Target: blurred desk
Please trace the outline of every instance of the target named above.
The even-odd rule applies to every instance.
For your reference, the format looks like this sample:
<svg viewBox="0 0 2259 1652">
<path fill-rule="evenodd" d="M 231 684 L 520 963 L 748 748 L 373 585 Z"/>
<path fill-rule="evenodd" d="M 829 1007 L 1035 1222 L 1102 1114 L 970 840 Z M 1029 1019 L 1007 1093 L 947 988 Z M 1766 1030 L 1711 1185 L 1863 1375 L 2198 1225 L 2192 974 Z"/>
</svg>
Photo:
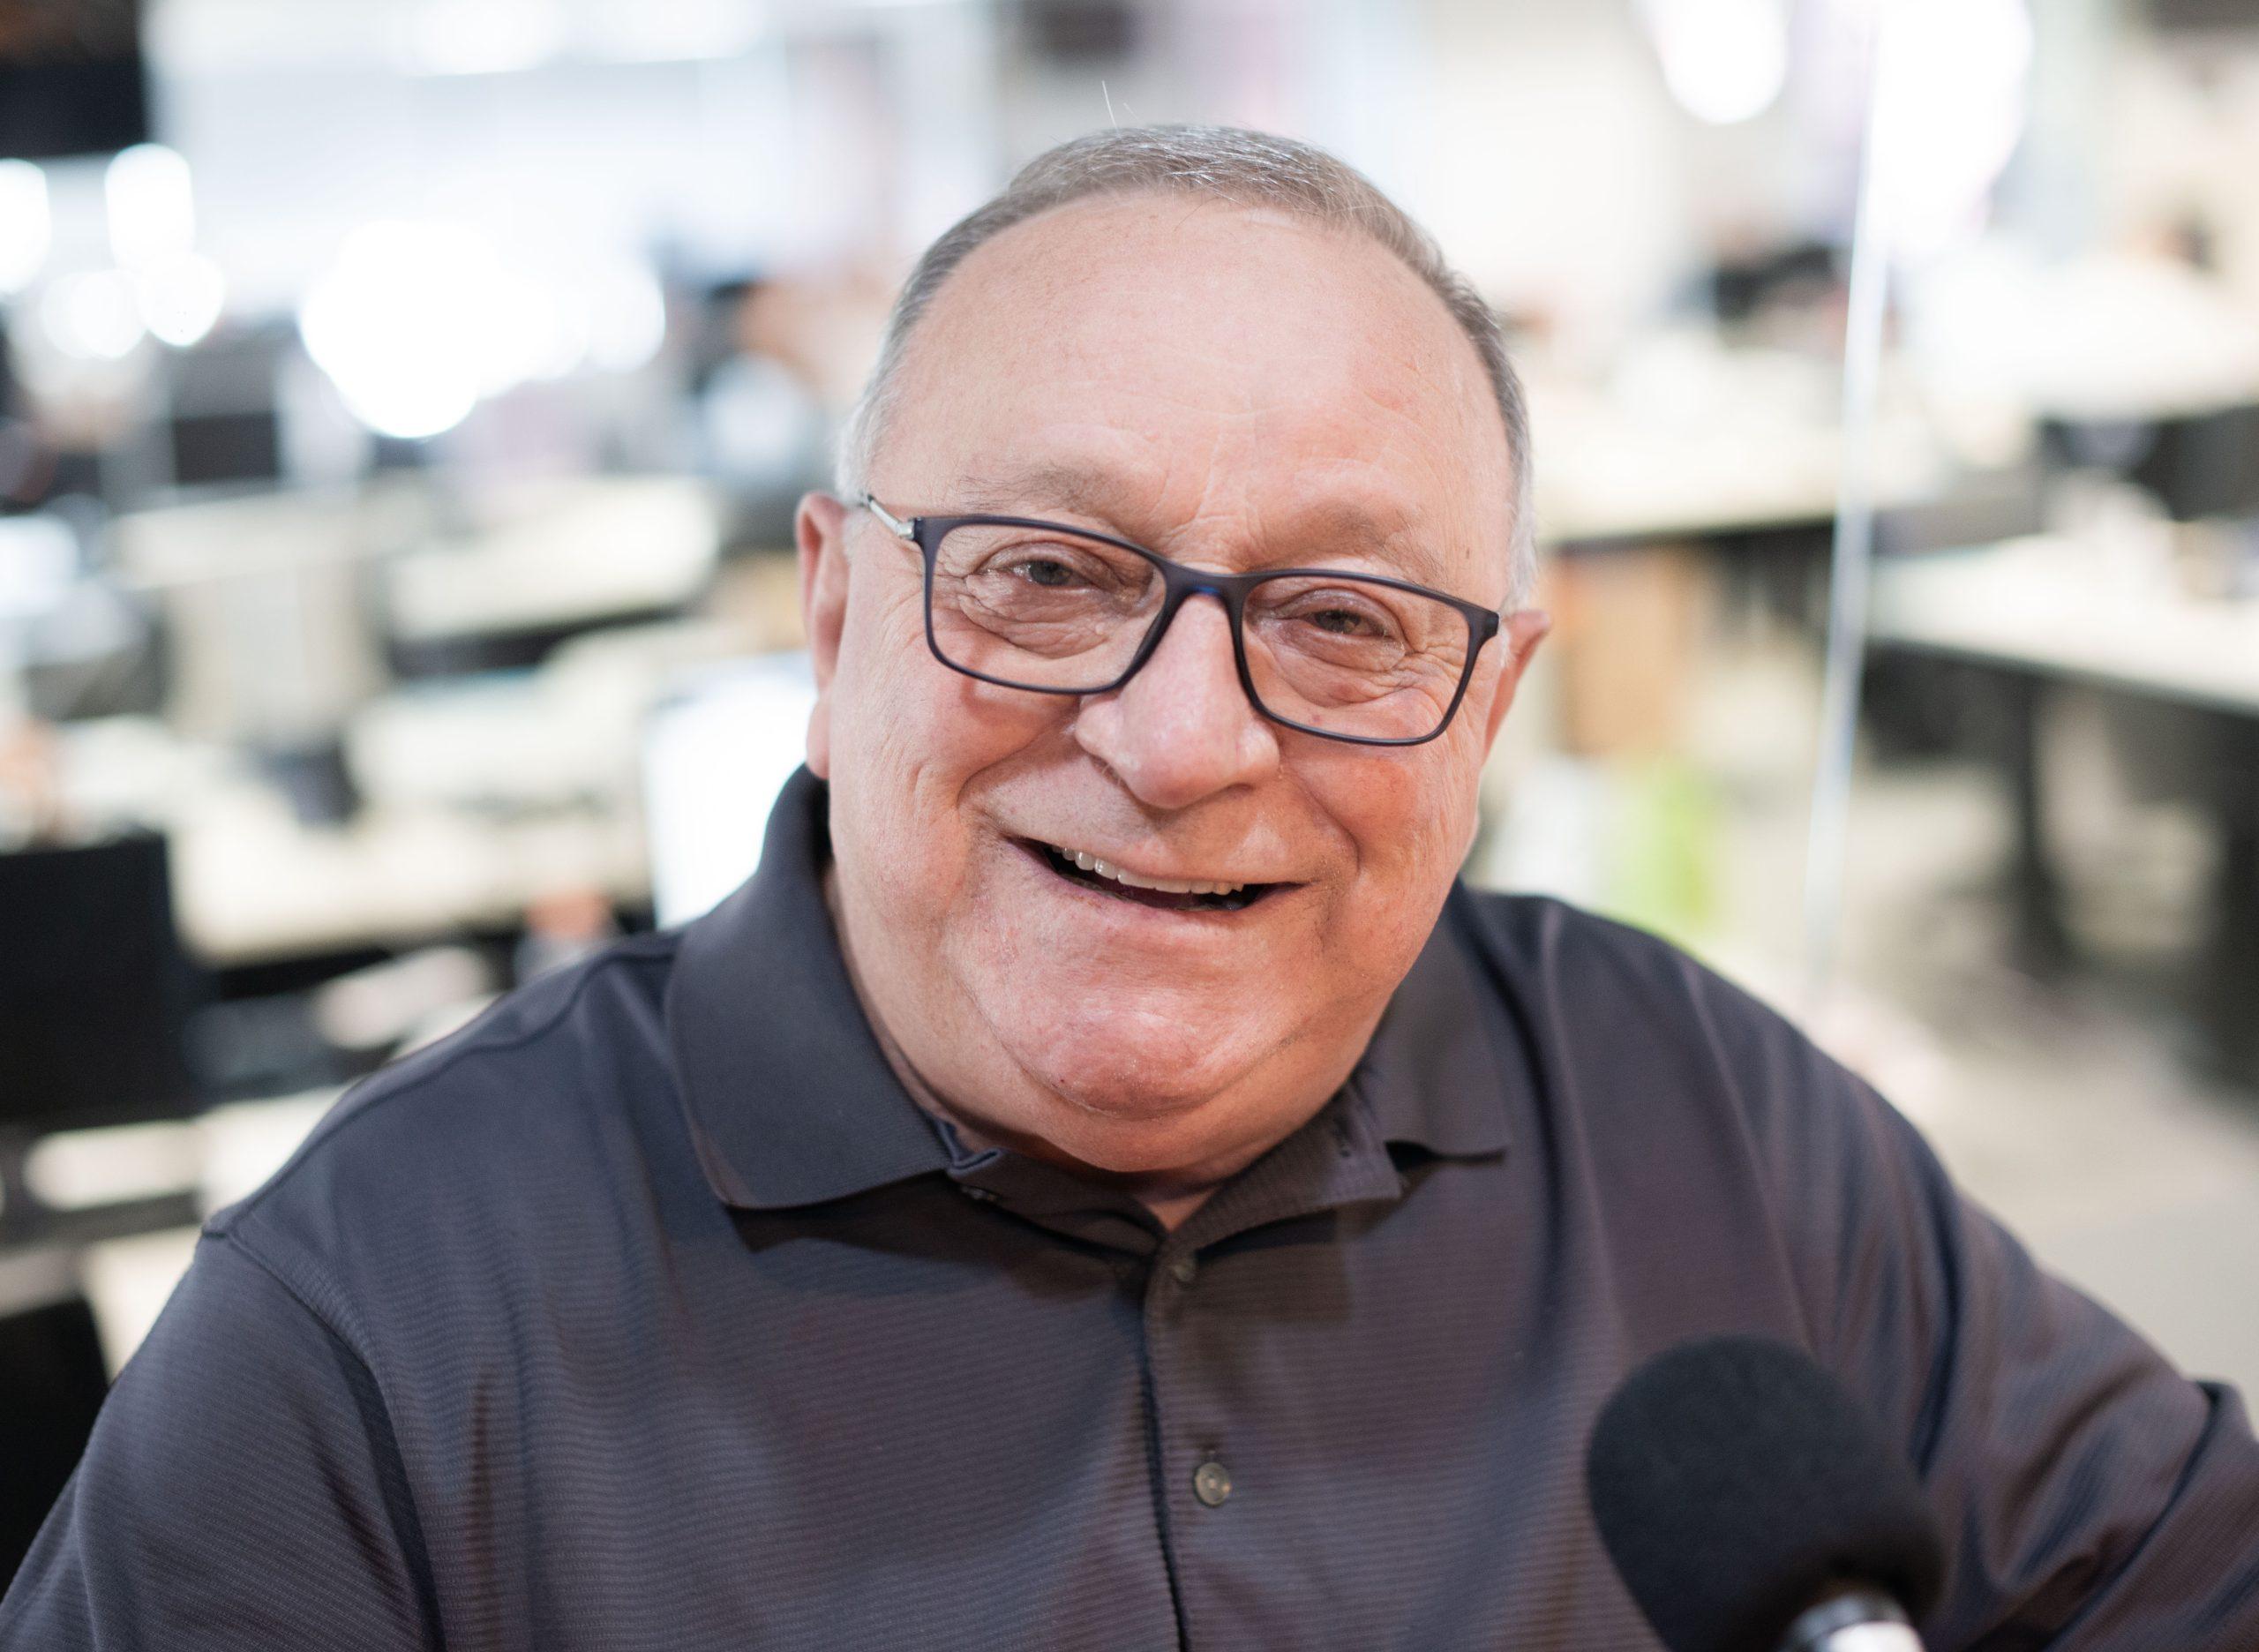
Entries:
<svg viewBox="0 0 2259 1652">
<path fill-rule="evenodd" d="M 1880 564 L 1876 570 L 1869 628 L 1872 640 L 2242 715 L 2259 717 L 2259 603 L 2196 600 L 2151 582 L 2114 581 L 2074 543 L 2036 537 L 1989 547 Z"/>
<path fill-rule="evenodd" d="M 69 726 L 61 742 L 66 800 L 88 819 L 146 819 L 170 835 L 175 904 L 184 941 L 203 962 L 221 969 L 423 942 L 464 932 L 513 927 L 533 899 L 564 890 L 597 889 L 621 905 L 640 906 L 649 895 L 640 818 L 634 807 L 633 747 L 617 753 L 618 784 L 600 789 L 542 771 L 540 751 L 578 736 L 590 761 L 579 772 L 612 757 L 601 732 L 621 718 L 574 722 L 530 689 L 510 717 L 481 705 L 469 739 L 430 753 L 433 785 L 389 786 L 358 776 L 369 803 L 343 825 L 308 825 L 248 752 L 177 739 L 161 725 L 137 719 Z M 498 793 L 485 799 L 447 795 L 438 781 L 475 767 L 483 751 Z M 387 695 L 365 714 L 413 720 Z M 512 696 L 477 684 L 454 696 L 477 702 Z M 413 699 L 438 702 L 449 696 L 422 690 Z M 536 788 L 546 777 L 559 782 L 545 797 Z M 394 724 L 376 741 L 401 735 Z"/>
<path fill-rule="evenodd" d="M 385 571 L 388 633 L 396 656 L 410 661 L 447 661 L 475 644 L 526 641 L 533 651 L 507 663 L 526 663 L 552 642 L 599 624 L 679 613 L 702 595 L 715 576 L 721 540 L 720 507 L 709 484 L 687 477 L 600 477 L 549 486 L 504 501 L 496 524 L 454 541 L 422 547 L 393 558 Z"/>
<path fill-rule="evenodd" d="M 383 680 L 382 652 L 423 675 L 493 665 L 531 665 L 568 638 L 608 626 L 680 614 L 714 585 L 721 545 L 721 503 L 709 483 L 680 476 L 602 476 L 521 484 L 469 496 L 402 477 L 352 492 L 275 492 L 172 506 L 120 517 L 110 537 L 130 582 L 163 599 L 176 653 L 170 715 L 180 726 L 220 736 L 253 737 L 325 730 Z"/>
<path fill-rule="evenodd" d="M 1697 430 L 1653 426 L 1621 417 L 1588 413 L 1583 417 L 1547 424 L 1536 470 L 1536 507 L 1541 537 L 1554 545 L 1711 537 L 1725 535 L 1827 524 L 1835 516 L 1842 469 L 1842 439 L 1833 425 L 1735 423 Z M 1949 484 L 1951 470 L 1925 432 L 1892 425 L 1878 432 L 1872 486 L 1878 508 L 1933 499 Z"/>
<path fill-rule="evenodd" d="M 619 628 L 573 640 L 537 669 L 411 684 L 364 702 L 343 728 L 344 762 L 364 806 L 342 825 L 307 825 L 251 754 L 221 743 L 182 739 L 161 724 L 138 718 L 68 725 L 61 739 L 65 800 L 86 819 L 147 819 L 172 834 L 176 898 L 184 935 L 205 961 L 226 968 L 514 927 L 531 901 L 562 891 L 597 890 L 617 905 L 639 909 L 649 900 L 650 882 L 640 800 L 645 715 L 683 673 L 752 652 L 759 640 L 745 618 Z"/>
<path fill-rule="evenodd" d="M 2215 1054 L 2233 1074 L 2259 1079 L 2259 602 L 2195 599 L 2163 583 L 2163 569 L 2135 575 L 2074 541 L 2039 537 L 1879 566 L 1871 604 L 1870 642 L 1988 668 L 2002 676 L 2013 717 L 2007 761 L 2015 823 L 2015 892 L 2023 942 L 2032 962 L 2044 967 L 2069 955 L 2060 910 L 2060 881 L 2047 848 L 2038 727 L 2051 685 L 2076 684 L 2170 708 L 2195 723 L 2200 747 L 2210 755 L 2203 786 L 2218 826 L 2220 854 L 2212 933 L 2200 963 L 2199 999 Z"/>
<path fill-rule="evenodd" d="M 1797 422 L 1784 408 L 1760 418 L 1747 409 L 1707 425 L 1685 417 L 1643 418 L 1603 403 L 1546 426 L 1535 477 L 1538 532 L 1558 552 L 1546 565 L 1542 601 L 1557 623 L 1549 657 L 1558 677 L 1563 742 L 1574 755 L 1610 758 L 1676 750 L 1687 735 L 1684 721 L 1709 642 L 1719 627 L 1761 635 L 1780 627 L 1814 636 L 1824 623 L 1827 565 L 1842 468 L 1842 439 L 1830 421 Z M 1873 489 L 1877 508 L 1932 505 L 1948 486 L 1948 469 L 1920 436 L 1894 426 L 1877 446 Z M 1949 537 L 1995 536 L 2024 524 L 1985 520 Z"/>
<path fill-rule="evenodd" d="M 620 905 L 639 905 L 649 898 L 649 881 L 638 823 L 619 812 L 592 808 L 524 820 L 495 819 L 448 810 L 370 811 L 343 828 L 308 827 L 298 822 L 279 793 L 251 783 L 185 800 L 175 818 L 176 878 L 184 933 L 199 956 L 221 968 L 515 926 L 533 900 L 561 890 L 594 888 Z"/>
</svg>

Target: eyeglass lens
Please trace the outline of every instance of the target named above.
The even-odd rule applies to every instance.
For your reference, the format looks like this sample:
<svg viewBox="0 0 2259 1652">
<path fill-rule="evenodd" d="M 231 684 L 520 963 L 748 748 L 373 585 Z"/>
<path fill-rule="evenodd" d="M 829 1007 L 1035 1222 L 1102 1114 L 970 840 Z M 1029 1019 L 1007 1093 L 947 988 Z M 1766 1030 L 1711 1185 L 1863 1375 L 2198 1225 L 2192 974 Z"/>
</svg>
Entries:
<svg viewBox="0 0 2259 1652">
<path fill-rule="evenodd" d="M 943 536 L 934 552 L 930 601 L 934 643 L 949 664 L 1013 686 L 1063 692 L 1094 692 L 1121 679 L 1158 618 L 1167 589 L 1158 565 L 1128 550 L 1053 529 L 991 524 L 957 524 Z M 1257 700 L 1271 715 L 1320 731 L 1361 739 L 1416 740 L 1439 728 L 1458 691 L 1470 651 L 1471 627 L 1461 612 L 1437 599 L 1347 574 L 1293 574 L 1265 580 L 1249 591 L 1242 622 L 1246 661 Z"/>
</svg>

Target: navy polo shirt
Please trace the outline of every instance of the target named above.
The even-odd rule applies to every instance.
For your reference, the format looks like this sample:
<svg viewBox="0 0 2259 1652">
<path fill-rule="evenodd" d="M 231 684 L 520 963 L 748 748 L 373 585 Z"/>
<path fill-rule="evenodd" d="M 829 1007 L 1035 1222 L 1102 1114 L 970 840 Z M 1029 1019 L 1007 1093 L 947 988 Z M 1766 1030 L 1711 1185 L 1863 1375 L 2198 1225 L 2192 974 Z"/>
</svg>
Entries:
<svg viewBox="0 0 2259 1652">
<path fill-rule="evenodd" d="M 686 931 L 637 938 L 508 998 L 469 1029 L 364 1083 L 263 1190 L 211 1220 L 186 1278 L 109 1398 L 82 1464 L 0 1610 L 0 1646 L 41 1652 L 337 1648 L 692 1652 L 697 1648 L 1652 1648 L 1595 1538 L 1580 1486 L 1595 1413 L 1631 1367 L 1682 1337 L 1737 1331 L 1789 1338 L 1853 1386 L 1917 1464 L 1950 1534 L 1950 1574 L 1932 1648 L 2259 1648 L 2259 1452 L 2233 1395 L 2188 1382 L 1960 1198 L 1906 1123 L 1773 1015 L 1659 942 L 1549 901 L 1455 891 L 1354 1076 L 1324 1108 L 1168 1234 L 1135 1203 L 1039 1161 L 961 1146 L 904 1093 L 859 1009 L 822 898 L 827 790 L 804 770 L 780 800 L 756 878 Z"/>
</svg>

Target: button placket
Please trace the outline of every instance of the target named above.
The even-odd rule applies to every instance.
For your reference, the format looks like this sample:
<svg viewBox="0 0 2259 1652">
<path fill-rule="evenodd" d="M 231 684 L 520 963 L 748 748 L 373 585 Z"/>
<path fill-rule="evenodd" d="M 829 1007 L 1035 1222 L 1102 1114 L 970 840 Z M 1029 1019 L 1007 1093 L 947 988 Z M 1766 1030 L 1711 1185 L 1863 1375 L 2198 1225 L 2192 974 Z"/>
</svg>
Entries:
<svg viewBox="0 0 2259 1652">
<path fill-rule="evenodd" d="M 1152 1385 L 1152 1425 L 1157 1431 L 1154 1471 L 1163 1476 L 1165 1498 L 1197 1520 L 1222 1506 L 1233 1495 L 1235 1481 L 1220 1438 L 1213 1431 L 1209 1397 L 1193 1372 L 1179 1365 L 1186 1330 L 1185 1315 L 1196 1310 L 1187 1289 L 1199 1279 L 1204 1266 L 1195 1251 L 1189 1250 L 1152 1258 L 1145 1292 L 1144 1319 L 1149 1379 Z M 1178 1564 L 1190 1564 L 1190 1557 L 1179 1552 Z"/>
<path fill-rule="evenodd" d="M 1210 1510 L 1220 1508 L 1233 1495 L 1234 1479 L 1228 1466 L 1221 1460 L 1212 1441 L 1203 1446 L 1190 1476 L 1190 1488 L 1197 1503 Z M 1191 1287 L 1199 1277 L 1202 1265 L 1196 1253 L 1188 1250 L 1167 1259 L 1158 1271 L 1166 1278 L 1154 1282 L 1162 1287 L 1165 1308 L 1180 1305 L 1173 1299 Z M 1172 1282 L 1177 1290 L 1171 1292 L 1165 1288 Z"/>
</svg>

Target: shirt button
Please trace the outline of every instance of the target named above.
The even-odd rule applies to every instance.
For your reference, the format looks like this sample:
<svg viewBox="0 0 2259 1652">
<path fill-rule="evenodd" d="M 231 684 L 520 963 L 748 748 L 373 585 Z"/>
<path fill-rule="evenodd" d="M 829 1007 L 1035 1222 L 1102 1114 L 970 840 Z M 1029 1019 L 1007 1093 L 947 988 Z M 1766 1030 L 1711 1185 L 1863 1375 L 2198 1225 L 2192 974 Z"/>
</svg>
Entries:
<svg viewBox="0 0 2259 1652">
<path fill-rule="evenodd" d="M 1179 1286 L 1190 1287 L 1197 1276 L 1200 1265 L 1191 1255 L 1183 1255 L 1175 1259 L 1167 1265 L 1170 1275 Z"/>
<path fill-rule="evenodd" d="M 962 1190 L 967 1198 L 982 1203 L 990 1203 L 995 1200 L 996 1195 L 989 1190 L 975 1186 L 963 1186 Z"/>
<path fill-rule="evenodd" d="M 1211 1459 L 1197 1466 L 1193 1476 L 1193 1487 L 1197 1499 L 1206 1506 L 1215 1507 L 1223 1504 L 1231 1495 L 1233 1484 L 1229 1470 L 1220 1461 Z"/>
</svg>

